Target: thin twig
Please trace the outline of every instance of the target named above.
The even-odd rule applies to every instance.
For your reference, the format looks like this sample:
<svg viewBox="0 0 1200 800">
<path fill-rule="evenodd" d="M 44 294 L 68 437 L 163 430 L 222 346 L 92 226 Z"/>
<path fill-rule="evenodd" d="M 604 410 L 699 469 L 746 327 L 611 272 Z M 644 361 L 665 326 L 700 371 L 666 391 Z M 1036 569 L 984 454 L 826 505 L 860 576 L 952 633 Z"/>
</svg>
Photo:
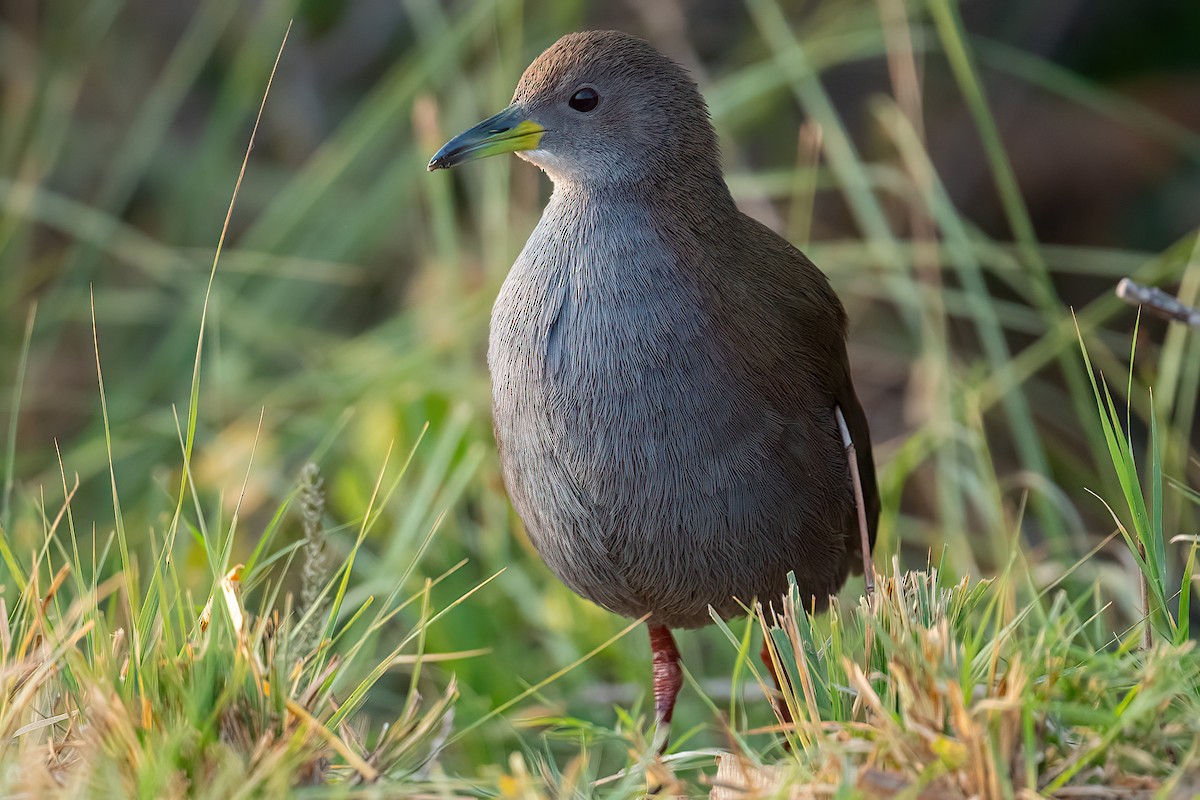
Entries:
<svg viewBox="0 0 1200 800">
<path fill-rule="evenodd" d="M 1158 316 L 1183 323 L 1193 327 L 1200 327 L 1200 310 L 1192 307 L 1160 289 L 1143 285 L 1124 277 L 1116 288 L 1116 297 L 1131 305 L 1140 305 Z"/>
</svg>

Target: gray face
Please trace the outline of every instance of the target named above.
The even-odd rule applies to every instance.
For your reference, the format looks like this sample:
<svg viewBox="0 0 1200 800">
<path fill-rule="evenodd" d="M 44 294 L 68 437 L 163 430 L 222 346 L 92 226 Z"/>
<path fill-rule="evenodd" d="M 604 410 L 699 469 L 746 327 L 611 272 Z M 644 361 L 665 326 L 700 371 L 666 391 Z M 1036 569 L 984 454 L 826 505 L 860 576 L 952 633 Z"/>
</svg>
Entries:
<svg viewBox="0 0 1200 800">
<path fill-rule="evenodd" d="M 696 137 L 696 128 L 710 131 L 703 100 L 683 70 L 645 43 L 623 35 L 602 32 L 565 37 L 549 49 L 528 68 L 514 94 L 513 105 L 520 108 L 524 117 L 546 129 L 536 149 L 517 154 L 544 169 L 553 179 L 579 183 L 608 184 L 636 181 L 683 156 L 682 147 Z"/>
<path fill-rule="evenodd" d="M 703 99 L 684 70 L 644 41 L 616 31 L 593 31 L 565 36 L 540 55 L 523 74 L 509 108 L 452 140 L 431 160 L 430 169 L 445 168 L 470 159 L 510 151 L 541 167 L 557 183 L 603 186 L 637 182 L 652 175 L 664 180 L 674 176 L 718 173 L 715 138 Z"/>
</svg>

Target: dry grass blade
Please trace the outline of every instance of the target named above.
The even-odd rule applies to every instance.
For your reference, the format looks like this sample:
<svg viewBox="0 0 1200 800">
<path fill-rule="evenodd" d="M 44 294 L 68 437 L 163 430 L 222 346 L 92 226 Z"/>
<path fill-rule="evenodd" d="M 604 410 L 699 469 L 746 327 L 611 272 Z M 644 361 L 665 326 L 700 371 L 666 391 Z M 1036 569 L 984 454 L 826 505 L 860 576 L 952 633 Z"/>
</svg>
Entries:
<svg viewBox="0 0 1200 800">
<path fill-rule="evenodd" d="M 962 630 L 988 595 L 1004 596 L 1001 584 L 975 586 L 964 580 L 946 586 L 936 571 L 904 573 L 898 570 L 881 578 L 874 603 L 861 602 L 852 616 L 874 629 L 886 664 L 868 675 L 860 665 L 861 655 L 842 648 L 847 639 L 813 639 L 819 620 L 782 617 L 774 635 L 785 634 L 797 663 L 780 659 L 792 675 L 799 675 L 788 704 L 805 712 L 798 728 L 823 732 L 820 738 L 803 736 L 807 757 L 797 763 L 764 768 L 723 759 L 715 797 L 725 797 L 731 786 L 744 786 L 747 797 L 810 797 L 809 788 L 778 794 L 786 786 L 842 785 L 843 775 L 854 774 L 861 790 L 879 797 L 1011 797 L 1071 790 L 1061 796 L 1127 796 L 1124 782 L 1131 773 L 1143 775 L 1139 790 L 1160 786 L 1175 774 L 1169 753 L 1200 744 L 1200 729 L 1186 716 L 1161 729 L 1163 703 L 1193 704 L 1187 689 L 1200 679 L 1200 664 L 1189 647 L 1179 650 L 1159 646 L 1143 660 L 1136 650 L 1092 656 L 1092 669 L 1105 669 L 1105 679 L 1068 667 L 1067 653 L 1087 645 L 1080 638 L 1086 624 L 1066 602 L 1051 603 L 1045 623 L 1026 611 L 1015 614 L 996 637 L 971 642 Z M 1126 688 L 1106 701 L 1111 711 L 1085 714 L 1076 704 L 1097 692 L 1101 679 Z M 1163 731 L 1165 751 L 1128 739 L 1128 726 L 1146 726 Z M 834 698 L 840 693 L 853 697 L 853 704 L 840 705 Z"/>
<path fill-rule="evenodd" d="M 379 772 L 364 760 L 348 746 L 341 739 L 305 710 L 300 704 L 293 700 L 287 700 L 288 711 L 298 718 L 342 756 L 353 769 L 366 780 L 373 781 L 379 777 Z"/>
</svg>

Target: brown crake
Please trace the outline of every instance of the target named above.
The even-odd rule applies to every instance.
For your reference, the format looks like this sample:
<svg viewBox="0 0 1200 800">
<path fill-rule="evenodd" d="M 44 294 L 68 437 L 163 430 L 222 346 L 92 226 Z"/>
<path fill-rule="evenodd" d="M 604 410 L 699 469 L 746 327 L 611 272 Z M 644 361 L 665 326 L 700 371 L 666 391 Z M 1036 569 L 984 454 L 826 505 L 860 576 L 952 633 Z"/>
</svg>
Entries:
<svg viewBox="0 0 1200 800">
<path fill-rule="evenodd" d="M 576 592 L 615 612 L 648 621 L 654 653 L 656 707 L 661 747 L 682 677 L 669 629 L 710 623 L 710 607 L 723 617 L 737 616 L 754 597 L 768 604 L 784 593 L 790 571 L 812 608 L 823 610 L 851 572 L 863 570 L 862 540 L 874 544 L 878 499 L 867 421 L 853 388 L 845 343 L 846 313 L 825 277 L 801 251 L 737 209 L 722 177 L 715 134 L 703 98 L 684 70 L 643 41 L 620 32 L 568 34 L 548 49 L 525 71 L 509 108 L 452 140 L 431 160 L 430 170 L 501 152 L 514 152 L 542 168 L 555 183 L 547 208 L 504 283 L 493 310 L 488 361 L 492 376 L 494 425 L 506 487 L 535 547 L 555 574 Z M 856 452 L 866 531 L 861 531 L 847 452 Z M 837 414 L 843 415 L 854 450 L 847 451 Z"/>
</svg>

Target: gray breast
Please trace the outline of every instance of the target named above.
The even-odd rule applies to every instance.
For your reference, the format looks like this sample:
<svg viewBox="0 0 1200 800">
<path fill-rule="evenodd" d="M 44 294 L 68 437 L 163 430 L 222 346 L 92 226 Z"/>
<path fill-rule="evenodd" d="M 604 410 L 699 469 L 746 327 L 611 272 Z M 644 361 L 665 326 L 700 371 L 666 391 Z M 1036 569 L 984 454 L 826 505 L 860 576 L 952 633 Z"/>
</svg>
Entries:
<svg viewBox="0 0 1200 800">
<path fill-rule="evenodd" d="M 808 438 L 805 421 L 781 419 L 760 396 L 737 357 L 723 348 L 717 324 L 705 314 L 705 288 L 679 264 L 643 210 L 616 200 L 584 203 L 557 190 L 508 277 L 494 306 L 488 359 L 493 381 L 494 422 L 506 486 L 534 544 L 549 566 L 571 589 L 607 608 L 634 618 L 650 612 L 656 621 L 678 628 L 709 623 L 708 605 L 730 617 L 755 595 L 767 600 L 784 591 L 786 571 L 819 562 L 833 592 L 844 576 L 841 537 L 804 535 L 812 524 L 802 485 L 807 467 L 797 445 Z"/>
</svg>

